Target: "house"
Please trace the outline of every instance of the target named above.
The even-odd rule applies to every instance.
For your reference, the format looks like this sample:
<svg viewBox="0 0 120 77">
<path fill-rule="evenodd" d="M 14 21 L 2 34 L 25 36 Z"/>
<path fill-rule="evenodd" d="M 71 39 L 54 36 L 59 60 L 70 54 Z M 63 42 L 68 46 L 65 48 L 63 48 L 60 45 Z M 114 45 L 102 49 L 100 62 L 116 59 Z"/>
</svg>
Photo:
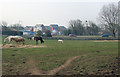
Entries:
<svg viewBox="0 0 120 77">
<path fill-rule="evenodd" d="M 27 30 L 31 30 L 35 27 L 31 26 L 27 26 L 23 29 Z"/>
<path fill-rule="evenodd" d="M 59 33 L 58 29 L 59 31 L 59 28 L 57 24 L 50 24 L 51 30 L 52 28 L 51 34 L 54 35 L 58 35 Z"/>
<path fill-rule="evenodd" d="M 34 30 L 36 32 L 40 30 L 40 32 L 41 30 L 44 34 L 46 30 L 46 27 L 42 24 L 36 24 Z"/>
<path fill-rule="evenodd" d="M 59 26 L 59 30 L 62 31 L 67 30 L 67 28 L 63 26 Z"/>
<path fill-rule="evenodd" d="M 24 32 L 23 30 L 23 35 L 29 35 L 30 31 L 29 30 L 25 30 Z"/>
<path fill-rule="evenodd" d="M 32 30 L 24 30 L 23 33 L 23 35 L 33 35 L 37 33 L 35 32 L 30 31 Z"/>
<path fill-rule="evenodd" d="M 40 27 L 44 24 L 36 24 L 34 30 L 32 31 L 36 32 L 40 30 L 42 31 L 42 27 Z"/>
<path fill-rule="evenodd" d="M 59 26 L 59 35 L 63 35 L 64 31 L 68 29 L 67 28 L 63 26 Z"/>
<path fill-rule="evenodd" d="M 16 29 L 12 28 L 9 29 L 12 31 L 18 31 Z"/>
<path fill-rule="evenodd" d="M 63 33 L 66 29 L 67 31 L 66 27 L 62 26 L 58 26 L 57 24 L 51 24 L 48 26 L 43 26 L 47 29 L 44 30 L 50 30 L 51 31 L 51 35 L 63 35 Z M 43 30 L 42 32 L 44 32 Z"/>
<path fill-rule="evenodd" d="M 51 35 L 58 35 L 59 33 L 59 31 L 55 29 L 53 31 L 52 29 Z"/>
<path fill-rule="evenodd" d="M 42 24 L 37 24 L 34 26 L 26 26 L 24 32 L 23 30 L 23 34 L 28 34 L 29 35 L 34 34 L 38 31 L 40 30 L 40 32 L 41 30 L 44 35 L 45 33 L 46 30 L 50 30 L 51 34 L 54 35 L 63 35 L 63 32 L 67 29 L 63 26 L 59 26 L 56 24 L 50 24 L 49 26 L 45 26 Z"/>
<path fill-rule="evenodd" d="M 59 28 L 57 24 L 50 24 L 51 29 L 54 30 L 56 29 L 57 31 Z"/>
<path fill-rule="evenodd" d="M 46 29 L 52 31 L 52 28 L 49 26 L 45 26 Z"/>
</svg>

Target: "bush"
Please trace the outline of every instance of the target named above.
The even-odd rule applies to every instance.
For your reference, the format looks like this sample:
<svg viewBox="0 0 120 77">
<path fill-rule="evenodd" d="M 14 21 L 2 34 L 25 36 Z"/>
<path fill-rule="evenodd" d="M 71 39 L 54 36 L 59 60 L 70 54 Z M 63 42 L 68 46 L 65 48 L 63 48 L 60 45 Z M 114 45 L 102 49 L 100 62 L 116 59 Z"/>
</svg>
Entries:
<svg viewBox="0 0 120 77">
<path fill-rule="evenodd" d="M 42 36 L 42 31 L 39 30 L 39 32 L 38 30 L 36 36 L 39 36 L 37 37 Z"/>
<path fill-rule="evenodd" d="M 19 31 L 2 31 L 2 35 L 23 35 L 23 32 Z"/>
<path fill-rule="evenodd" d="M 48 37 L 52 37 L 50 30 L 46 30 L 45 33 L 46 35 L 44 36 Z"/>
</svg>

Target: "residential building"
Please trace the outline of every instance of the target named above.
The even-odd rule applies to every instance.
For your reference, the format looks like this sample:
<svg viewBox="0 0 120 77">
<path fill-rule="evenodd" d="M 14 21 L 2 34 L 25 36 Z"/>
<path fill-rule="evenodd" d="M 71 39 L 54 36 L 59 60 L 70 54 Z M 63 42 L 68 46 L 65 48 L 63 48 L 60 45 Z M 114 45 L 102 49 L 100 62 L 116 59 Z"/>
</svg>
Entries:
<svg viewBox="0 0 120 77">
<path fill-rule="evenodd" d="M 24 32 L 23 30 L 23 34 L 27 34 L 30 35 L 32 31 L 34 35 L 34 31 L 35 33 L 40 30 L 40 32 L 41 30 L 44 35 L 46 30 L 50 30 L 51 34 L 54 35 L 63 35 L 63 33 L 66 29 L 67 30 L 64 26 L 59 26 L 56 24 L 50 24 L 49 26 L 45 26 L 42 24 L 37 24 L 34 26 L 26 26 Z"/>
<path fill-rule="evenodd" d="M 16 29 L 12 28 L 9 29 L 12 31 L 18 31 Z"/>
<path fill-rule="evenodd" d="M 25 30 L 24 32 L 23 30 L 23 35 L 33 35 L 37 33 L 35 32 L 33 32 L 29 30 Z"/>
<path fill-rule="evenodd" d="M 52 28 L 49 26 L 45 26 L 46 29 L 52 31 Z"/>
<path fill-rule="evenodd" d="M 59 26 L 59 35 L 63 35 L 65 30 L 67 30 L 66 27 L 62 26 Z"/>
<path fill-rule="evenodd" d="M 35 27 L 33 26 L 27 26 L 26 25 L 25 30 L 31 30 Z"/>
<path fill-rule="evenodd" d="M 52 28 L 51 34 L 54 35 L 58 35 L 59 33 L 58 29 L 59 31 L 59 28 L 57 24 L 50 24 L 51 30 Z"/>
<path fill-rule="evenodd" d="M 32 30 L 36 32 L 40 30 L 42 31 L 42 27 L 40 27 L 44 24 L 36 24 L 34 30 Z"/>
<path fill-rule="evenodd" d="M 68 29 L 64 26 L 59 26 L 59 30 L 62 31 L 66 30 Z"/>
</svg>

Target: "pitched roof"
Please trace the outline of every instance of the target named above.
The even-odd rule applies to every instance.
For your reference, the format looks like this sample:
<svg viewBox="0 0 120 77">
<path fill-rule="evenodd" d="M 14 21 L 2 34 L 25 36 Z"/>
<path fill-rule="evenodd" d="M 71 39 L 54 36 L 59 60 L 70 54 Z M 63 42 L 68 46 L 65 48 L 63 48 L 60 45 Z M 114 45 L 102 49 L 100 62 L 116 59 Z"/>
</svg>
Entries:
<svg viewBox="0 0 120 77">
<path fill-rule="evenodd" d="M 50 26 L 54 29 L 58 29 L 59 28 L 57 24 L 50 24 Z"/>
<path fill-rule="evenodd" d="M 33 28 L 33 26 L 25 26 L 28 28 Z"/>
<path fill-rule="evenodd" d="M 58 26 L 63 30 L 66 30 L 66 27 L 62 26 Z"/>
<path fill-rule="evenodd" d="M 45 26 L 45 28 L 51 31 L 52 30 L 50 26 Z"/>
<path fill-rule="evenodd" d="M 10 29 L 13 31 L 18 31 L 16 29 L 12 28 Z"/>
<path fill-rule="evenodd" d="M 44 26 L 43 24 L 36 24 L 35 27 L 39 27 Z"/>
</svg>

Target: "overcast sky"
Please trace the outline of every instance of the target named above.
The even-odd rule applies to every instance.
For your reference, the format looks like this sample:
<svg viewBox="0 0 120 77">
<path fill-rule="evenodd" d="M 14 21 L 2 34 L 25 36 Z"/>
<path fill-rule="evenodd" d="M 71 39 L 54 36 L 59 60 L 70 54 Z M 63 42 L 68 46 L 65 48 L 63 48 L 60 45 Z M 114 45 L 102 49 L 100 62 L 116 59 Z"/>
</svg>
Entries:
<svg viewBox="0 0 120 77">
<path fill-rule="evenodd" d="M 98 13 L 99 13 L 102 6 L 111 3 L 116 3 L 120 0 L 1 0 L 0 5 L 0 19 L 1 17 L 0 21 L 5 21 L 9 24 L 11 24 L 18 23 L 20 20 L 23 26 L 39 24 L 49 25 L 50 24 L 55 24 L 68 26 L 68 22 L 73 19 L 79 19 L 83 21 L 87 20 L 91 20 L 92 21 L 97 22 Z"/>
</svg>

